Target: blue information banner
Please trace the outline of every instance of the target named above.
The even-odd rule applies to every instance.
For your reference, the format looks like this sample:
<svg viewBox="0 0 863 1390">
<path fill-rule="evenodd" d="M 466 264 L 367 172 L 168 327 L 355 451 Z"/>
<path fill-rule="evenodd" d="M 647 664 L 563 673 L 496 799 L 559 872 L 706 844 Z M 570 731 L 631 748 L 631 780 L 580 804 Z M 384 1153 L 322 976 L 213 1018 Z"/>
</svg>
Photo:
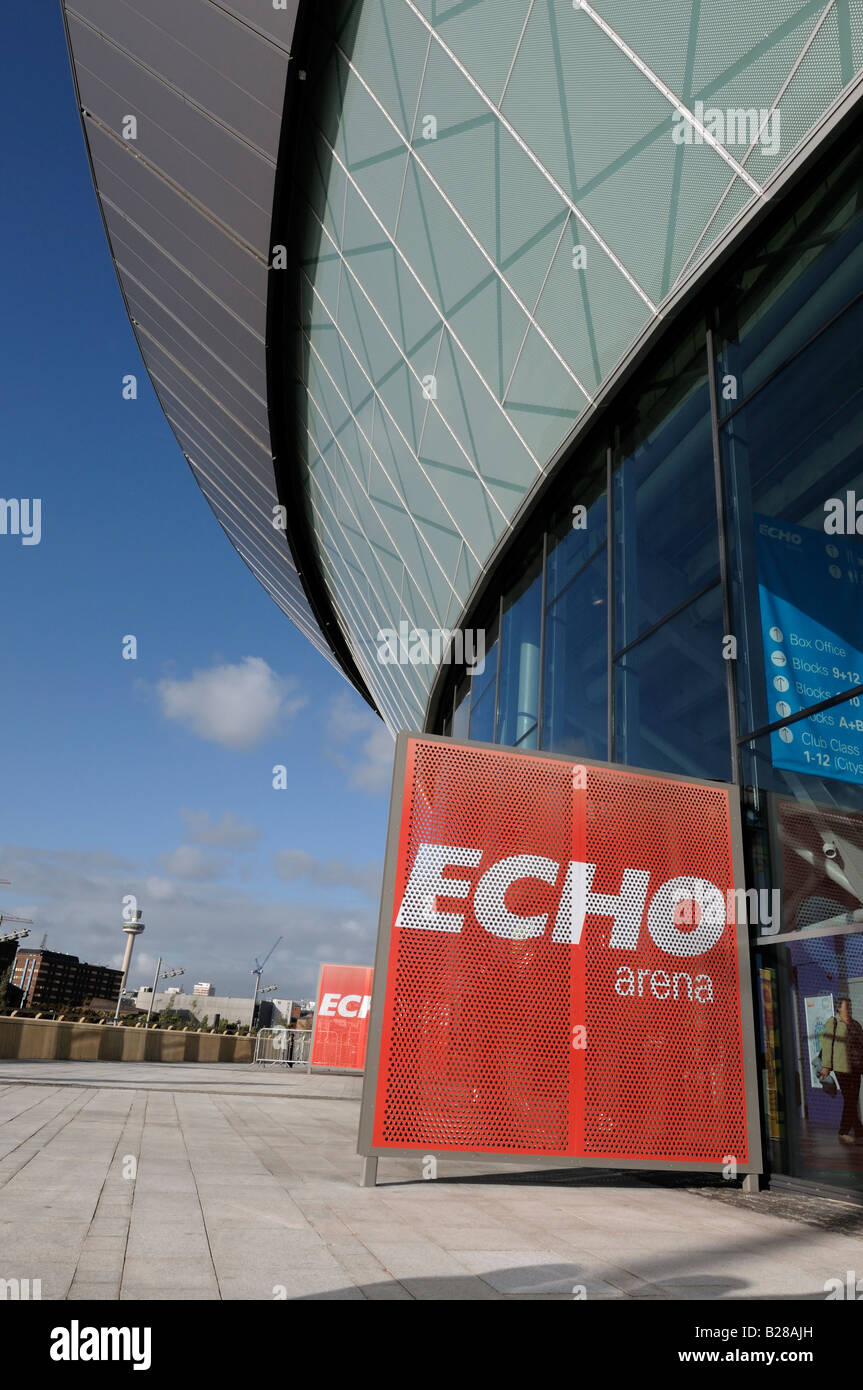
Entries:
<svg viewBox="0 0 863 1390">
<path fill-rule="evenodd" d="M 863 684 L 863 545 L 854 537 L 836 536 L 761 515 L 755 517 L 756 550 L 769 723 Z M 770 734 L 771 754 L 774 767 L 863 784 L 863 704 L 856 698 Z"/>
</svg>

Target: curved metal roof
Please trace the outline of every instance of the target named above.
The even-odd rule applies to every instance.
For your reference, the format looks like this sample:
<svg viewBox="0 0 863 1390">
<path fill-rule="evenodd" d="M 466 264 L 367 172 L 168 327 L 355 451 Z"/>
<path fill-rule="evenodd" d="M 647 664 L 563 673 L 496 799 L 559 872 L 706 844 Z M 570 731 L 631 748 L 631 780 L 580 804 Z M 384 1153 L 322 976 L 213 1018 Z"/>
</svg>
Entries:
<svg viewBox="0 0 863 1390">
<path fill-rule="evenodd" d="M 287 0 L 284 9 L 245 0 L 64 0 L 63 9 L 86 143 L 112 257 L 141 354 L 166 417 L 210 506 L 241 557 L 296 626 L 332 664 L 342 666 L 316 620 L 280 523 L 268 417 L 266 338 L 271 221 L 287 79 L 299 0 Z"/>
</svg>

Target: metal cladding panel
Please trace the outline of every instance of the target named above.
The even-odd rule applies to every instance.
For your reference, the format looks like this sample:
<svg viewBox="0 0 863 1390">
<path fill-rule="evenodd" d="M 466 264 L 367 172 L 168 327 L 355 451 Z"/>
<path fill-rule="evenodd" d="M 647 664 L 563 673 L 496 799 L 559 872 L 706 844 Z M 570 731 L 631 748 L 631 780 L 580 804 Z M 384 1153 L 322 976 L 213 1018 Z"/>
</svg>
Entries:
<svg viewBox="0 0 863 1390">
<path fill-rule="evenodd" d="M 144 342 L 150 366 L 170 359 L 175 370 L 188 378 L 201 406 L 203 394 L 207 399 L 207 411 L 214 409 L 216 413 L 206 421 L 211 431 L 219 427 L 220 411 L 229 413 L 247 431 L 266 453 L 268 476 L 272 473 L 261 399 L 220 361 L 207 354 L 202 343 L 189 337 L 183 326 L 130 279 L 127 283 L 127 301 L 139 335 Z"/>
<path fill-rule="evenodd" d="M 143 357 L 169 421 L 205 496 L 236 549 L 279 605 L 332 664 L 337 664 L 311 613 L 283 533 L 273 527 L 273 510 L 278 504 L 268 423 L 265 347 L 270 228 L 286 79 L 297 8 L 294 0 L 283 11 L 249 0 L 218 4 L 202 0 L 67 0 L 64 7 L 85 132 L 112 253 Z M 124 138 L 124 120 L 132 115 L 138 124 L 134 139 Z"/>
<path fill-rule="evenodd" d="M 734 889 L 743 882 L 737 797 L 732 786 L 651 775 L 620 767 L 400 735 L 361 1127 L 361 1152 L 475 1152 L 645 1164 L 759 1168 L 759 1142 L 745 924 L 736 925 Z"/>
<path fill-rule="evenodd" d="M 239 36 L 237 23 L 207 0 L 147 0 L 144 4 L 121 0 L 73 0 L 70 9 L 125 51 L 188 99 L 271 158 L 276 157 L 285 81 L 284 55 L 264 39 L 251 35 L 248 29 Z M 86 65 L 90 50 L 82 34 L 81 61 Z"/>
<path fill-rule="evenodd" d="M 808 153 L 839 104 L 857 99 L 863 58 L 857 0 L 661 0 L 645 6 L 617 0 L 477 0 L 467 5 L 427 0 L 350 0 L 314 9 L 322 57 L 308 84 L 302 144 L 310 153 L 300 177 L 307 224 L 296 253 L 305 351 L 297 356 L 308 390 L 308 469 L 330 475 L 311 495 L 319 548 L 349 547 L 327 513 L 331 496 L 368 479 L 357 504 L 351 563 L 324 565 L 330 596 L 359 652 L 379 629 L 408 626 L 452 629 L 470 603 L 493 548 L 508 539 L 520 506 L 544 481 L 574 429 L 697 276 L 706 256 L 766 202 L 778 180 Z M 416 723 L 416 680 L 422 682 L 424 708 L 437 668 L 425 663 L 413 672 L 391 665 L 385 673 L 403 727 Z M 373 618 L 359 634 L 357 571 L 370 577 Z M 343 450 L 327 451 L 333 433 Z"/>
<path fill-rule="evenodd" d="M 120 137 L 127 114 L 136 116 L 138 136 L 125 142 L 157 171 L 183 189 L 250 246 L 266 248 L 272 209 L 274 161 L 257 151 L 119 49 L 70 16 L 70 29 L 81 101 L 86 114 Z"/>
<path fill-rule="evenodd" d="M 310 1060 L 312 1067 L 362 1072 L 365 1064 L 368 1038 L 373 969 L 367 966 L 323 964 L 320 970 Z"/>
<path fill-rule="evenodd" d="M 87 133 L 100 197 L 130 222 L 145 230 L 154 242 L 181 265 L 195 272 L 202 285 L 251 324 L 260 324 L 266 312 L 268 269 L 265 256 L 242 244 L 222 226 L 164 179 L 142 159 L 129 159 L 128 148 L 90 122 Z"/>
<path fill-rule="evenodd" d="M 289 53 L 299 7 L 300 0 L 270 0 L 270 4 L 257 0 L 219 0 L 222 9 L 235 16 Z"/>
</svg>

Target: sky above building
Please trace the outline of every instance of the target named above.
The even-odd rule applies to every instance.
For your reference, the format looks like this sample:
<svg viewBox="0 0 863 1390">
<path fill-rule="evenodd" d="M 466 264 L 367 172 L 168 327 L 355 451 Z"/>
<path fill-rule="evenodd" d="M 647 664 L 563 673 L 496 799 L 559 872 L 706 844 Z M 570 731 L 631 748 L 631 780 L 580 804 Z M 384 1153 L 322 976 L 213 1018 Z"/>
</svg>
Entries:
<svg viewBox="0 0 863 1390">
<path fill-rule="evenodd" d="M 319 960 L 372 963 L 394 745 L 379 719 L 292 626 L 232 549 L 194 481 L 146 376 L 114 274 L 88 167 L 58 4 L 16 6 L 5 23 L 4 91 L 15 120 L 3 150 L 4 217 L 0 225 L 3 264 L 2 497 L 21 501 L 21 534 L 0 534 L 2 622 L 0 858 L 0 908 L 35 920 L 30 940 L 96 962 L 121 963 L 123 899 L 135 896 L 147 929 L 136 945 L 130 985 L 150 982 L 158 955 L 186 971 L 185 985 L 209 979 L 220 993 L 251 993 L 253 960 L 283 935 L 264 976 L 282 998 L 314 995 Z M 123 400 L 123 377 L 138 378 L 138 400 Z M 285 789 L 274 788 L 274 767 L 286 768 Z"/>
</svg>

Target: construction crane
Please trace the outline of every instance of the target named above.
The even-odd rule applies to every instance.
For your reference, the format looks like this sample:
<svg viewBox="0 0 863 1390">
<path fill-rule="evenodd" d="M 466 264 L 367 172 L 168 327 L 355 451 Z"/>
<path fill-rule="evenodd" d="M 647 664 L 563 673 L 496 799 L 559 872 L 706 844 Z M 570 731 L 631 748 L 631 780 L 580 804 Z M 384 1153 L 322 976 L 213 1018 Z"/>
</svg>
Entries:
<svg viewBox="0 0 863 1390">
<path fill-rule="evenodd" d="M 255 965 L 251 973 L 255 978 L 255 987 L 253 997 L 253 1006 L 250 1027 L 254 1026 L 257 1005 L 263 971 L 266 965 L 276 948 L 283 938 L 281 935 L 273 945 L 265 958 L 261 961 L 259 958 L 255 957 Z"/>
<path fill-rule="evenodd" d="M 32 920 L 6 913 L 0 910 L 0 931 L 4 921 L 11 922 L 27 926 L 34 925 Z M 25 930 L 5 934 L 0 939 L 6 941 L 23 938 L 29 935 L 29 931 Z M 0 878 L 0 883 L 8 885 L 11 881 Z"/>
<path fill-rule="evenodd" d="M 11 922 L 20 924 L 33 925 L 33 920 L 17 916 L 0 911 L 0 929 L 4 922 Z M 23 937 L 30 935 L 27 930 L 22 932 L 16 932 L 11 935 Z"/>
</svg>

